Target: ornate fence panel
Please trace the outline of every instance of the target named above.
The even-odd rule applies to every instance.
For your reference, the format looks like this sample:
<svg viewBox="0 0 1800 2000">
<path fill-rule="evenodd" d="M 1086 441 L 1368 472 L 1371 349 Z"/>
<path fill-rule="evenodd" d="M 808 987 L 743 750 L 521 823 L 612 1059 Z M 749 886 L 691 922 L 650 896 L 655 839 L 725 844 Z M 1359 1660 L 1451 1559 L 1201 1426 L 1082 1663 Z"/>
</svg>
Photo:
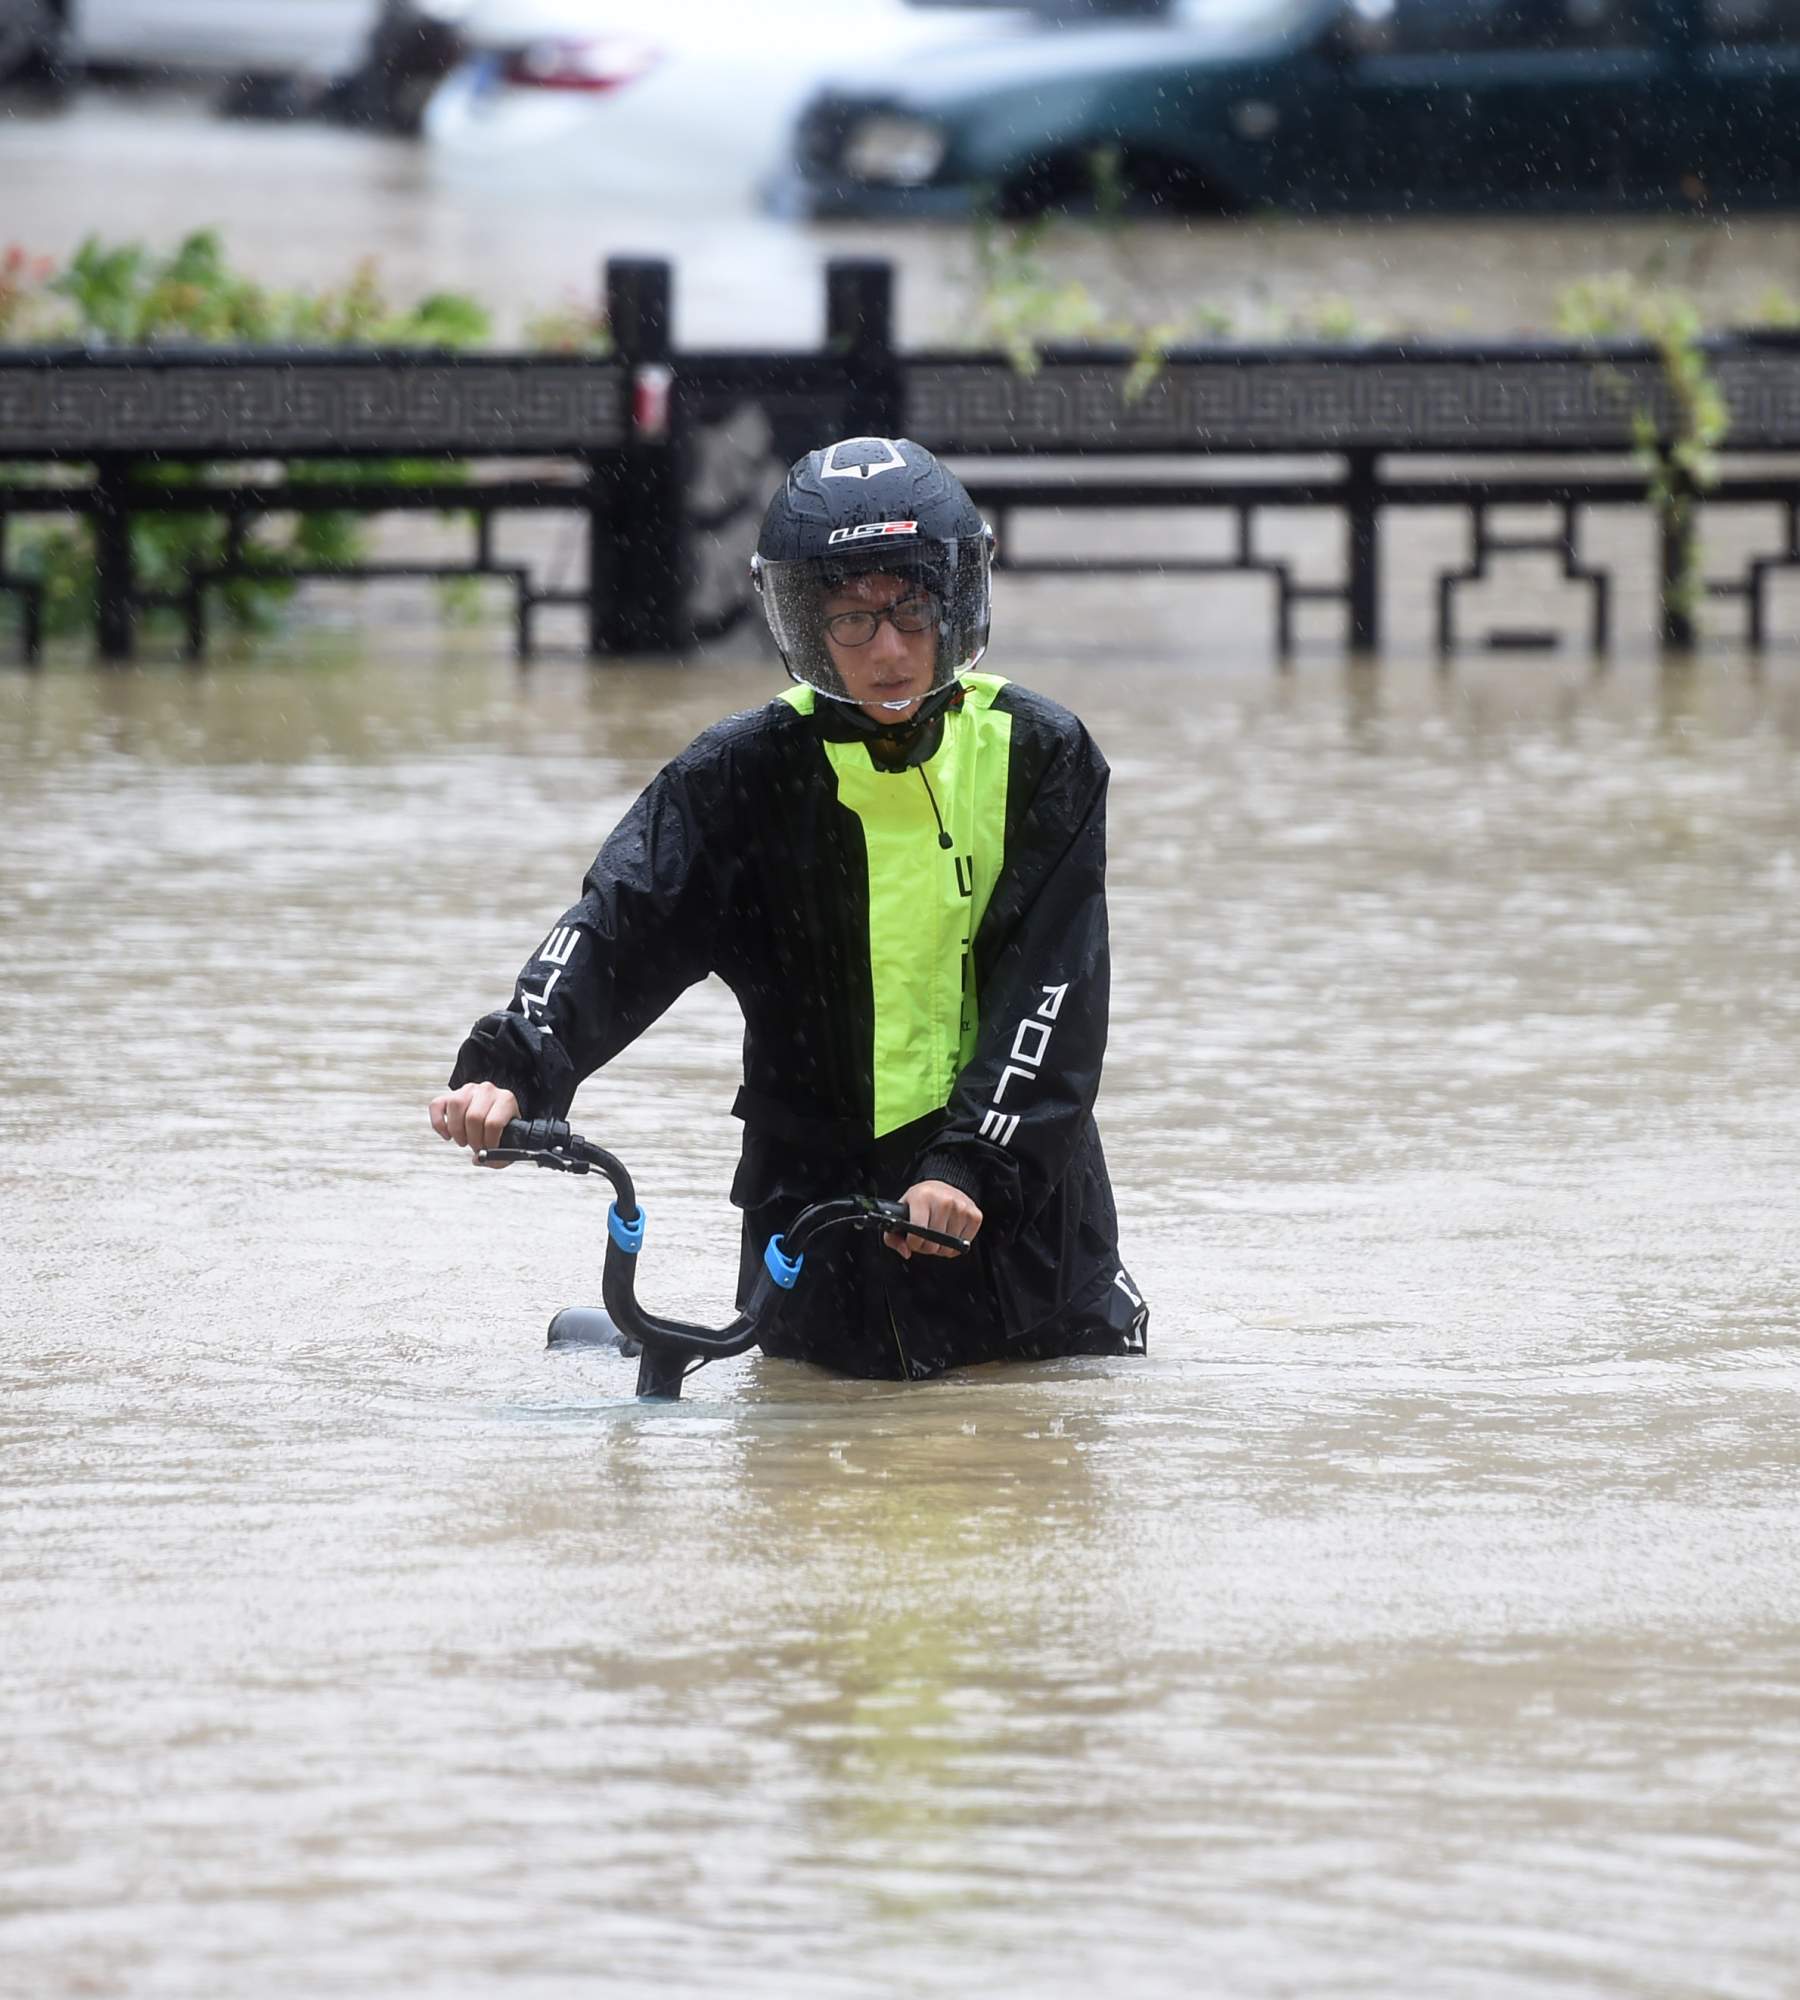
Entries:
<svg viewBox="0 0 1800 2000">
<path fill-rule="evenodd" d="M 595 650 L 608 643 L 607 604 L 595 587 L 569 592 L 540 588 L 526 567 L 494 560 L 493 523 L 500 513 L 559 509 L 587 515 L 594 547 L 608 548 L 619 503 L 618 461 L 632 434 L 627 371 L 612 360 L 537 356 L 450 357 L 409 352 L 94 352 L 0 353 L 0 461 L 92 469 L 87 476 L 0 484 L 0 590 L 20 601 L 26 658 L 36 657 L 41 640 L 41 586 L 6 569 L 5 527 L 12 516 L 53 513 L 84 515 L 94 523 L 98 640 L 104 658 L 131 655 L 138 611 L 160 604 L 184 613 L 190 653 L 202 651 L 208 592 L 240 578 L 498 577 L 513 587 L 520 651 L 530 651 L 535 610 L 551 603 L 586 606 Z M 255 523 L 273 513 L 428 511 L 466 513 L 474 523 L 474 551 L 461 563 L 394 562 L 328 569 L 272 563 L 254 553 Z M 130 523 L 141 515 L 210 514 L 226 523 L 223 560 L 191 570 L 173 599 L 140 590 L 133 568 Z M 442 482 L 363 475 L 334 481 L 327 468 L 336 461 L 442 460 Z M 451 472 L 468 460 L 550 460 L 527 477 L 466 481 Z M 166 465 L 207 468 L 208 476 L 175 484 L 155 476 Z M 307 463 L 305 480 L 281 477 L 280 466 Z M 232 463 L 248 476 L 219 476 Z"/>
<path fill-rule="evenodd" d="M 1586 639 L 1608 644 L 1617 582 L 1582 545 L 1593 508 L 1658 508 L 1665 637 L 1692 637 L 1693 521 L 1700 508 L 1776 507 L 1786 533 L 1702 594 L 1741 601 L 1750 643 L 1767 638 L 1769 579 L 1800 566 L 1800 476 L 1774 465 L 1683 492 L 1675 447 L 1681 419 L 1653 351 L 1520 343 L 1186 348 L 1147 367 L 1126 350 L 1050 350 L 1026 373 L 997 355 L 895 351 L 891 269 L 862 259 L 827 267 L 825 344 L 817 353 L 677 353 L 671 341 L 671 270 L 642 259 L 608 265 L 609 358 L 372 352 L 0 353 L 0 461 L 92 469 L 23 483 L 0 467 L 0 588 L 22 604 L 26 656 L 38 651 L 38 586 L 6 568 L 7 520 L 28 512 L 88 515 L 96 528 L 101 654 L 126 657 L 145 596 L 132 575 L 130 521 L 142 512 L 210 512 L 227 522 L 224 560 L 191 575 L 173 601 L 187 613 L 190 651 L 203 647 L 206 591 L 253 569 L 252 527 L 266 514 L 314 509 L 453 509 L 475 520 L 475 550 L 464 564 L 373 564 L 343 575 L 469 574 L 505 577 L 515 589 L 520 653 L 533 647 L 533 613 L 546 603 L 584 606 L 591 653 L 678 652 L 727 632 L 752 613 L 746 568 L 763 506 L 792 458 L 833 436 L 902 432 L 953 458 L 1002 531 L 1002 562 L 1016 570 L 1264 575 L 1272 585 L 1277 648 L 1293 646 L 1296 608 L 1313 600 L 1340 605 L 1351 646 L 1380 642 L 1386 525 L 1397 510 L 1452 509 L 1467 519 L 1467 558 L 1432 577 L 1439 645 L 1458 644 L 1458 594 L 1513 557 L 1550 555 L 1587 596 Z M 1227 554 L 1177 559 L 1138 552 L 1127 537 L 1099 560 L 1030 560 L 1005 529 L 1021 515 L 1145 508 L 1223 513 L 1233 526 Z M 1729 411 L 1732 455 L 1800 453 L 1800 337 L 1715 340 L 1707 360 Z M 551 508 L 577 510 L 587 521 L 586 587 L 554 592 L 492 554 L 497 514 Z M 1324 512 L 1343 523 L 1338 575 L 1304 580 L 1260 539 L 1264 519 L 1279 511 Z M 331 480 L 329 460 L 393 458 L 528 462 L 500 479 Z M 1553 528 L 1507 533 L 1494 511 L 1522 504 L 1551 510 Z M 175 460 L 209 467 L 200 483 L 161 484 L 145 470 Z M 1520 627 L 1488 633 L 1488 643 L 1544 644 L 1557 635 Z M 258 471 L 278 461 L 319 461 L 299 483 Z M 1308 461 L 1303 472 L 1269 473 L 1273 457 Z"/>
</svg>

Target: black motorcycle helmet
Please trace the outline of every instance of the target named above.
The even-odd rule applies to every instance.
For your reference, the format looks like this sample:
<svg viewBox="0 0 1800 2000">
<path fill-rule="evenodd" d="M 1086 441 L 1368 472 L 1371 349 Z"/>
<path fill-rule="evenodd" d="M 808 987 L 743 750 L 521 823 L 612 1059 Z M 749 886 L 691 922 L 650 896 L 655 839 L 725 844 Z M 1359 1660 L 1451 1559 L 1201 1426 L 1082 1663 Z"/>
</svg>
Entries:
<svg viewBox="0 0 1800 2000">
<path fill-rule="evenodd" d="M 854 713 L 854 703 L 832 660 L 823 630 L 824 602 L 847 578 L 888 573 L 930 595 L 938 609 L 935 675 L 914 722 L 941 711 L 960 677 L 975 666 L 986 649 L 990 624 L 992 533 L 962 485 L 932 454 L 911 440 L 859 436 L 813 451 L 795 464 L 765 514 L 750 574 L 789 675 Z"/>
</svg>

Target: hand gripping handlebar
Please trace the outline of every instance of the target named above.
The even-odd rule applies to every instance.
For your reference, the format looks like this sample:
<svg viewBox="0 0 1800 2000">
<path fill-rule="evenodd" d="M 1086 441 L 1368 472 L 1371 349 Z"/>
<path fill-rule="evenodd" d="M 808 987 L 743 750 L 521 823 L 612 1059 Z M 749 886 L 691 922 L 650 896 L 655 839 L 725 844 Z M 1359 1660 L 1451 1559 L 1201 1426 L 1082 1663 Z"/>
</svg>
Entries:
<svg viewBox="0 0 1800 2000">
<path fill-rule="evenodd" d="M 806 1250 L 826 1229 L 878 1226 L 963 1252 L 972 1241 L 913 1222 L 902 1203 L 856 1194 L 812 1205 L 766 1247 L 763 1267 L 746 1307 L 725 1327 L 716 1329 L 652 1315 L 638 1303 L 635 1293 L 636 1264 L 645 1226 L 629 1173 L 615 1155 L 575 1134 L 564 1120 L 513 1120 L 504 1127 L 501 1144 L 481 1156 L 492 1161 L 530 1161 L 541 1167 L 582 1175 L 598 1170 L 614 1187 L 602 1279 L 603 1302 L 614 1325 L 642 1348 L 636 1394 L 641 1398 L 678 1399 L 686 1373 L 709 1360 L 738 1354 L 757 1344 L 780 1316 L 790 1293 L 801 1280 Z"/>
</svg>

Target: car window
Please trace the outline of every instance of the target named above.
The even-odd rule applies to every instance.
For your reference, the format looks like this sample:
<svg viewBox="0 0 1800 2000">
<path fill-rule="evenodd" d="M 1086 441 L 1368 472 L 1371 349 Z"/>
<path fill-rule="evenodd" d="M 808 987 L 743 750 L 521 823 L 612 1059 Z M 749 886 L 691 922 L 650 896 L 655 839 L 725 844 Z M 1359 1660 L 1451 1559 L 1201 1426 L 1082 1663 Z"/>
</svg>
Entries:
<svg viewBox="0 0 1800 2000">
<path fill-rule="evenodd" d="M 1652 9 L 1644 0 L 1351 0 L 1350 23 L 1354 43 L 1369 52 L 1412 54 L 1634 48 L 1654 45 Z M 1797 6 L 1800 0 L 1766 0 L 1767 5 Z M 1724 0 L 1724 4 L 1756 4 L 1756 0 Z"/>
<path fill-rule="evenodd" d="M 1707 40 L 1732 45 L 1757 44 L 1784 44 L 1800 46 L 1800 0 L 1705 0 L 1703 18 Z"/>
</svg>

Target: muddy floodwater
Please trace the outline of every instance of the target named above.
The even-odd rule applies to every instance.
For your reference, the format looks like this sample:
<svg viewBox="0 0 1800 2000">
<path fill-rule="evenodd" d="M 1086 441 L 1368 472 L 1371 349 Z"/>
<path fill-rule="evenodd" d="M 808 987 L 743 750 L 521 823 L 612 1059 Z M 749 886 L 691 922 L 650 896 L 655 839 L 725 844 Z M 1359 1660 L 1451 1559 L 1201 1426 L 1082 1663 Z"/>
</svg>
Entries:
<svg viewBox="0 0 1800 2000">
<path fill-rule="evenodd" d="M 1115 1026 L 1101 1110 L 1132 1265 L 1154 1304 L 1150 1357 L 978 1371 L 921 1387 L 849 1384 L 754 1357 L 704 1370 L 678 1407 L 635 1406 L 630 1362 L 544 1348 L 550 1312 L 596 1295 L 603 1200 L 590 1183 L 472 1171 L 428 1132 L 423 1109 L 469 1019 L 496 1000 L 647 773 L 708 719 L 774 691 L 769 667 L 515 671 L 485 637 L 351 629 L 258 664 L 0 674 L 0 1234 L 0 1990 L 9 1995 L 1047 1995 L 1788 1996 L 1800 1978 L 1800 669 L 1511 661 L 1385 668 L 993 663 L 1082 704 L 1114 761 Z M 702 987 L 577 1100 L 576 1124 L 632 1164 L 649 1214 L 643 1290 L 653 1306 L 723 1318 L 731 1275 L 736 1019 L 722 990 Z"/>
</svg>

